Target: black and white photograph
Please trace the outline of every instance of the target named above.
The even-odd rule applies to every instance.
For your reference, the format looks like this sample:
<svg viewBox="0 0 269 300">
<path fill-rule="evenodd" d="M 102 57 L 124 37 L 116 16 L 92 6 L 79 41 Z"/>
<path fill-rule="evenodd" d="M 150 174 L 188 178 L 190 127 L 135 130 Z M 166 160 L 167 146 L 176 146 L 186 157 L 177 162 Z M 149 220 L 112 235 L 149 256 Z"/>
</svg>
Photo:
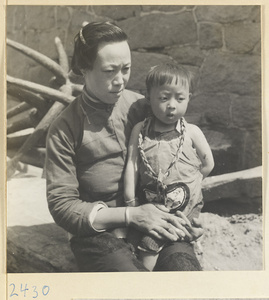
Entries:
<svg viewBox="0 0 269 300">
<path fill-rule="evenodd" d="M 263 270 L 262 203 L 261 65 L 261 6 L 132 6 L 12 6 L 7 8 L 7 154 L 8 213 L 7 218 L 7 272 L 48 272 L 171 271 L 224 270 Z"/>
<path fill-rule="evenodd" d="M 263 7 L 259 3 L 250 5 L 28 5 L 6 5 L 6 138 L 6 274 L 43 274 L 106 273 L 151 272 L 164 275 L 190 271 L 194 274 L 227 271 L 265 271 L 265 242 L 264 225 L 265 203 L 263 103 L 263 36 L 262 25 Z M 51 286 L 45 283 L 35 288 L 24 288 L 11 282 L 8 287 L 8 295 L 22 297 L 51 296 Z"/>
</svg>

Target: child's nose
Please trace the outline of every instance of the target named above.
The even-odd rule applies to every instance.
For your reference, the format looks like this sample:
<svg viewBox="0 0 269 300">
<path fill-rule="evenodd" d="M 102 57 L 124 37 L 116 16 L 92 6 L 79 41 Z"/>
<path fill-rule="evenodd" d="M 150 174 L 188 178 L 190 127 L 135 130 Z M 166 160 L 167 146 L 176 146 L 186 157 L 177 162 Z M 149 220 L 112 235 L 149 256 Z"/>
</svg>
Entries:
<svg viewBox="0 0 269 300">
<path fill-rule="evenodd" d="M 171 99 L 168 104 L 168 108 L 170 109 L 174 109 L 176 106 L 176 100 L 175 99 Z"/>
</svg>

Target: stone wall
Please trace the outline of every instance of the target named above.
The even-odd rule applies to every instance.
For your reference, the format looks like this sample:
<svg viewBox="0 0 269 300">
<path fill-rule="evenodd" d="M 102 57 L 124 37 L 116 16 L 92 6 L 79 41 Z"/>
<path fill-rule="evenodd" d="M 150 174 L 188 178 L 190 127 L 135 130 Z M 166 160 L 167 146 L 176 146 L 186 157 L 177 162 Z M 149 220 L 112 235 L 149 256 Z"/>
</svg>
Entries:
<svg viewBox="0 0 269 300">
<path fill-rule="evenodd" d="M 132 74 L 127 88 L 144 93 L 145 76 L 150 67 L 164 61 L 174 60 L 184 65 L 195 74 L 195 85 L 192 99 L 189 106 L 186 119 L 200 126 L 207 138 L 214 153 L 216 166 L 212 174 L 225 173 L 262 165 L 261 119 L 261 47 L 260 6 L 254 6 L 157 6 L 136 6 L 128 5 L 126 6 L 8 6 L 7 15 L 7 37 L 37 50 L 53 59 L 59 59 L 53 42 L 56 36 L 60 37 L 70 58 L 73 50 L 73 39 L 84 21 L 88 22 L 110 20 L 115 22 L 129 35 L 129 41 L 132 52 Z M 7 74 L 47 85 L 52 75 L 34 62 L 14 50 L 7 48 Z"/>
</svg>

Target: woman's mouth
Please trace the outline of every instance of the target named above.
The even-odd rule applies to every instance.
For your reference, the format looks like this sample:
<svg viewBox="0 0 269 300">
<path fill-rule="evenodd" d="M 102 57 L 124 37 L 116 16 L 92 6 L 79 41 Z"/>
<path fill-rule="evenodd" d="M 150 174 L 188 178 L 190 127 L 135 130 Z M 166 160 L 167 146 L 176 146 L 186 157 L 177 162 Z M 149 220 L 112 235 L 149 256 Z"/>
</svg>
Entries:
<svg viewBox="0 0 269 300">
<path fill-rule="evenodd" d="M 122 88 L 121 90 L 117 91 L 112 91 L 111 93 L 117 96 L 120 96 L 123 90 Z"/>
</svg>

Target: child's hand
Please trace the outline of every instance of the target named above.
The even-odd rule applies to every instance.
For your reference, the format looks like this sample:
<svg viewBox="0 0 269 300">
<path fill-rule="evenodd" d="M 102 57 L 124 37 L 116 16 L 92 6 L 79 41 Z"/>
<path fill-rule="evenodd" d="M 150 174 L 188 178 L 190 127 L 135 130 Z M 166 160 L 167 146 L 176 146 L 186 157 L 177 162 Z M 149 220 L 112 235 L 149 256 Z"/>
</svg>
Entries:
<svg viewBox="0 0 269 300">
<path fill-rule="evenodd" d="M 191 225 L 192 225 L 191 227 L 187 228 L 192 237 L 193 238 L 189 241 L 195 241 L 199 239 L 203 234 L 204 233 L 204 229 L 202 227 L 200 220 L 198 218 L 194 218 Z"/>
<path fill-rule="evenodd" d="M 182 240 L 190 242 L 198 240 L 203 234 L 204 233 L 204 229 L 202 227 L 200 220 L 197 218 L 193 218 L 192 222 L 190 222 L 186 216 L 180 211 L 177 211 L 176 214 L 177 215 L 182 217 L 186 222 L 184 226 L 186 229 L 188 233 Z"/>
</svg>

